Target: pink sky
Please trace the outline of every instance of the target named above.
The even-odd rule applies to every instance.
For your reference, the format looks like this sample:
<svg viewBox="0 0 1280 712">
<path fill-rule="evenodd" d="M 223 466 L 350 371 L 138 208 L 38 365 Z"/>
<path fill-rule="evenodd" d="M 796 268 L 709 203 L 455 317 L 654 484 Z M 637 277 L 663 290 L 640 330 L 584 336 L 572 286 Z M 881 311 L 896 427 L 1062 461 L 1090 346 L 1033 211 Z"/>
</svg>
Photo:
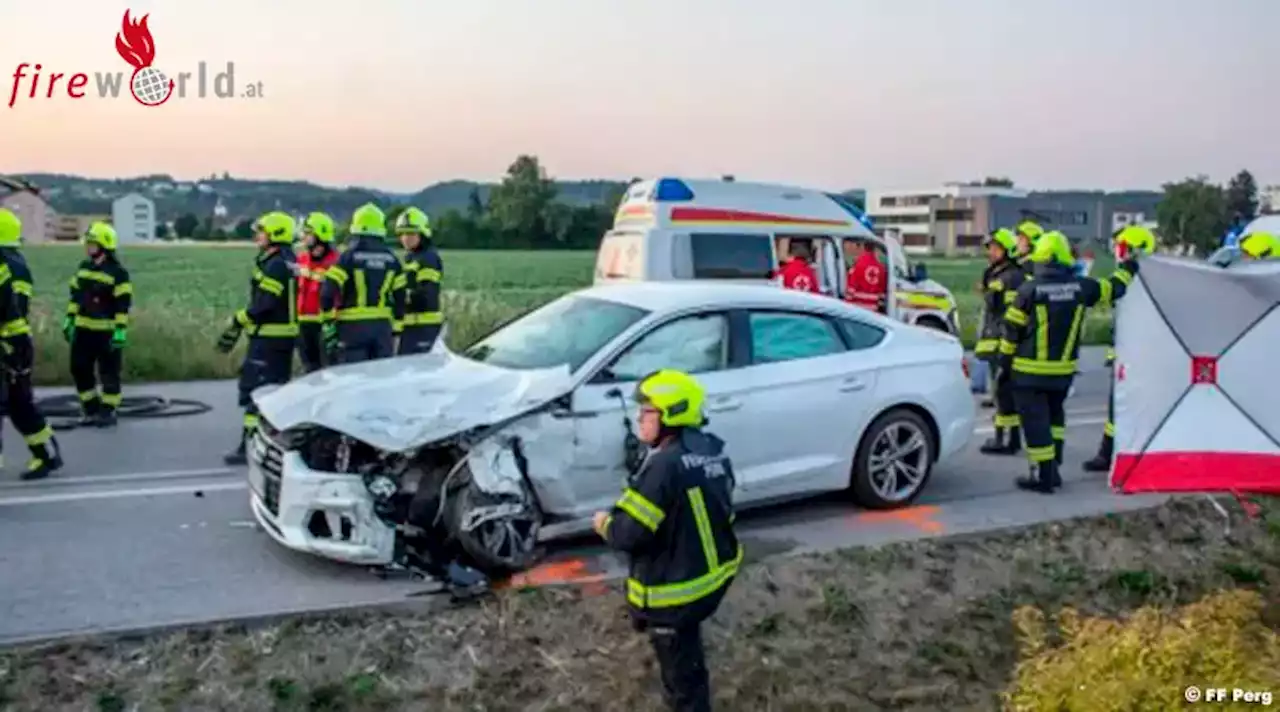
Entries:
<svg viewBox="0 0 1280 712">
<path fill-rule="evenodd" d="M 65 73 L 132 71 L 116 54 L 113 40 L 125 9 L 151 14 L 157 67 L 171 74 L 235 60 L 238 84 L 262 81 L 264 99 L 175 101 L 153 109 L 127 99 L 19 99 L 12 109 L 0 103 L 0 172 L 62 172 L 109 176 L 167 173 L 190 178 L 214 172 L 408 190 L 451 178 L 494 179 L 521 152 L 537 153 L 554 175 L 569 178 L 723 174 L 836 188 L 925 185 L 998 173 L 1035 187 L 1150 187 L 1197 172 L 1221 179 L 1247 166 L 1263 181 L 1280 181 L 1279 97 L 1261 88 L 1280 68 L 1271 34 L 1280 24 L 1280 3 L 1263 0 L 1036 0 L 970 0 L 955 4 L 934 0 L 651 0 L 645 3 L 587 0 L 343 3 L 164 0 L 128 5 L 85 0 L 56 0 L 6 12 L 12 29 L 0 49 L 0 87 L 7 105 L 14 67 L 24 61 Z"/>
</svg>

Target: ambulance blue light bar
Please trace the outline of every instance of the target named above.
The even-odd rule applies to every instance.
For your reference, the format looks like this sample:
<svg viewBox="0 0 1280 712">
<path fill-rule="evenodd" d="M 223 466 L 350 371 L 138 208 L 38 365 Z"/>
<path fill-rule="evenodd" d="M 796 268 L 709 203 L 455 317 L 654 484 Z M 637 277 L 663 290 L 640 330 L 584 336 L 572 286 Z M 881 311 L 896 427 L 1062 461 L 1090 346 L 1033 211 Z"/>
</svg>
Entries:
<svg viewBox="0 0 1280 712">
<path fill-rule="evenodd" d="M 840 194 L 828 193 L 827 196 L 835 202 L 848 213 L 869 230 L 874 230 L 874 220 L 846 197 Z"/>
<path fill-rule="evenodd" d="M 657 181 L 652 193 L 652 200 L 656 202 L 683 202 L 693 200 L 695 196 L 690 187 L 681 180 L 673 178 L 663 178 Z"/>
</svg>

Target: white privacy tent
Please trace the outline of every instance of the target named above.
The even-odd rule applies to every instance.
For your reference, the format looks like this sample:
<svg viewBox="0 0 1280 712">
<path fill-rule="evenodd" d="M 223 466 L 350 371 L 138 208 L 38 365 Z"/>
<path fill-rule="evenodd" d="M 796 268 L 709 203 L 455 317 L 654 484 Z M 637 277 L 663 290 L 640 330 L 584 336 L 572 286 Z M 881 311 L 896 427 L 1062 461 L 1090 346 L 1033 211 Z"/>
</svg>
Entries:
<svg viewBox="0 0 1280 712">
<path fill-rule="evenodd" d="M 1112 488 L 1124 492 L 1200 492 L 1219 491 L 1280 493 L 1280 261 L 1237 263 L 1228 268 L 1163 256 L 1143 258 L 1139 275 L 1116 308 L 1115 460 L 1111 476 Z"/>
</svg>

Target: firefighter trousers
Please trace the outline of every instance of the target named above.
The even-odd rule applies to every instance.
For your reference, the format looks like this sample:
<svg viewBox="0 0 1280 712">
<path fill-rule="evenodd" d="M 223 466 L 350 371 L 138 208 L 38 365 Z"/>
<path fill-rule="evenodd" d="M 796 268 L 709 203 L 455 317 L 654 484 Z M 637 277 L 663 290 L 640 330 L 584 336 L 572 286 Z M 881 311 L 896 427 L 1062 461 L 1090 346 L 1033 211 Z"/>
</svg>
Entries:
<svg viewBox="0 0 1280 712">
<path fill-rule="evenodd" d="M 299 355 L 304 371 L 308 373 L 314 372 L 324 367 L 325 363 L 322 333 L 324 328 L 320 322 L 300 322 L 298 346 Z"/>
<path fill-rule="evenodd" d="M 675 628 L 649 627 L 648 633 L 658 663 L 665 701 L 672 712 L 711 712 L 711 693 L 700 624 L 693 624 Z"/>
<path fill-rule="evenodd" d="M 290 338 L 251 337 L 240 371 L 238 386 L 238 403 L 244 410 L 243 427 L 246 435 L 258 425 L 258 411 L 251 397 L 254 390 L 265 385 L 281 385 L 288 382 L 292 374 L 295 340 Z"/>
<path fill-rule="evenodd" d="M 1008 430 L 1021 427 L 1021 423 L 1014 397 L 1014 389 L 1012 381 L 1012 374 L 1006 369 L 1000 369 L 993 361 L 991 370 L 992 396 L 995 406 L 995 410 L 993 418 L 993 426 L 998 429 Z"/>
<path fill-rule="evenodd" d="M 82 409 L 88 416 L 103 411 L 113 411 L 119 407 L 122 399 L 121 388 L 122 350 L 112 345 L 112 332 L 77 328 L 74 332 L 70 348 L 70 370 Z"/>
<path fill-rule="evenodd" d="M 338 341 L 337 362 L 343 364 L 356 363 L 390 357 L 394 354 L 394 338 L 393 327 L 390 321 L 381 320 L 375 321 L 362 321 L 344 322 L 338 324 Z"/>
<path fill-rule="evenodd" d="M 397 355 L 405 355 L 426 353 L 430 351 L 440 334 L 441 330 L 441 325 L 419 325 L 405 327 L 399 337 L 397 348 Z"/>
<path fill-rule="evenodd" d="M 15 371 L 12 365 L 6 366 L 0 377 L 0 419 L 8 417 L 17 431 L 22 435 L 33 457 L 39 464 L 53 462 L 60 459 L 54 432 L 36 406 L 29 364 L 25 366 Z"/>
<path fill-rule="evenodd" d="M 1065 403 L 1070 383 L 1059 388 L 1038 388 L 1019 386 L 1013 387 L 1013 397 L 1016 404 L 1028 457 L 1033 465 L 1051 461 L 1061 464 L 1065 445 Z"/>
</svg>

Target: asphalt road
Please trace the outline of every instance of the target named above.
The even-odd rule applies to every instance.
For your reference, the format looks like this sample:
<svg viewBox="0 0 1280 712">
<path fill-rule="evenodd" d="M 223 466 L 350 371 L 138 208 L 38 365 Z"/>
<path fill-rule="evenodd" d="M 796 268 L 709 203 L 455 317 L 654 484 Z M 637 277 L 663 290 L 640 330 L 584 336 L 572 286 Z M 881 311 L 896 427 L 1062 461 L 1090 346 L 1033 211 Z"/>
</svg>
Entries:
<svg viewBox="0 0 1280 712">
<path fill-rule="evenodd" d="M 6 429 L 10 465 L 0 477 L 0 643 L 91 633 L 405 601 L 425 588 L 420 582 L 382 580 L 364 570 L 286 551 L 255 528 L 248 507 L 243 470 L 221 467 L 221 454 L 235 442 L 239 421 L 232 384 L 219 382 L 134 387 L 128 393 L 199 399 L 215 406 L 209 414 L 165 420 L 124 421 L 114 432 L 74 431 L 61 437 L 68 466 L 55 478 L 39 483 L 20 483 L 16 473 L 24 456 L 18 435 Z M 915 509 L 891 515 L 865 513 L 832 499 L 783 507 L 743 518 L 744 535 L 762 550 L 813 550 L 1007 526 L 1145 505 L 1150 499 L 1118 497 L 1107 492 L 1104 477 L 1082 473 L 1078 467 L 1095 449 L 1105 414 L 1106 382 L 1099 351 L 1085 354 L 1075 396 L 1068 402 L 1069 431 L 1065 489 L 1053 498 L 1015 491 L 1011 480 L 1026 469 L 1023 458 L 992 458 L 977 454 L 976 445 L 990 430 L 981 427 L 969 454 L 940 467 Z M 594 567 L 616 569 L 617 562 L 602 556 Z"/>
</svg>

